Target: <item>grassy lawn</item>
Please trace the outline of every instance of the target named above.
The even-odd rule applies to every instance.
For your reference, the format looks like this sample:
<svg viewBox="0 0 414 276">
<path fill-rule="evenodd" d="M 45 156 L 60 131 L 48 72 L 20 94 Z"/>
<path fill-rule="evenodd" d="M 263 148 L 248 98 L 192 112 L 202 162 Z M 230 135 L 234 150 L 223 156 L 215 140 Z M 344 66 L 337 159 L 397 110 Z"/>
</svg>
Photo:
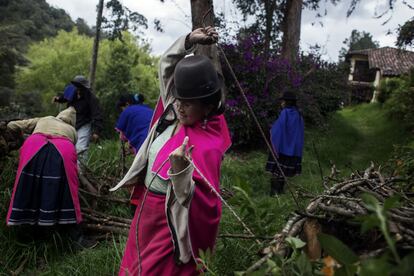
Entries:
<svg viewBox="0 0 414 276">
<path fill-rule="evenodd" d="M 330 173 L 330 161 L 336 164 L 342 175 L 348 176 L 352 169 L 365 169 L 372 160 L 379 165 L 387 160 L 395 144 L 407 143 L 403 126 L 397 122 L 389 120 L 384 114 L 379 105 L 362 105 L 346 108 L 332 115 L 326 127 L 322 129 L 307 129 L 305 136 L 305 150 L 303 158 L 303 175 L 291 179 L 291 189 L 299 187 L 313 194 L 322 189 L 320 171 L 318 164 L 318 155 L 324 176 Z M 116 275 L 126 238 L 115 238 L 99 244 L 97 248 L 74 252 L 57 237 L 45 242 L 20 243 L 16 241 L 16 230 L 7 228 L 3 222 L 0 227 L 0 276 L 16 270 L 26 259 L 24 275 Z M 225 157 L 222 170 L 222 186 L 235 192 L 235 196 L 228 200 L 230 204 L 249 226 L 256 235 L 271 236 L 281 229 L 290 213 L 295 209 L 295 205 L 289 193 L 273 198 L 269 197 L 269 176 L 263 171 L 268 154 L 264 151 L 252 151 L 245 153 L 230 153 Z M 262 247 L 249 240 L 218 238 L 216 253 L 212 258 L 207 257 L 207 263 L 210 269 L 218 275 L 232 275 L 234 271 L 243 270 L 257 259 L 257 252 Z M 93 146 L 90 153 L 90 167 L 100 175 L 115 175 L 119 170 L 119 143 L 108 141 L 101 144 L 101 147 Z M 5 219 L 10 197 L 14 176 L 17 166 L 15 159 L 11 158 L 0 175 L 0 216 Z M 243 234 L 243 229 L 228 209 L 223 206 L 223 213 L 220 229 L 220 234 Z M 104 206 L 114 213 L 128 216 L 128 208 Z"/>
</svg>

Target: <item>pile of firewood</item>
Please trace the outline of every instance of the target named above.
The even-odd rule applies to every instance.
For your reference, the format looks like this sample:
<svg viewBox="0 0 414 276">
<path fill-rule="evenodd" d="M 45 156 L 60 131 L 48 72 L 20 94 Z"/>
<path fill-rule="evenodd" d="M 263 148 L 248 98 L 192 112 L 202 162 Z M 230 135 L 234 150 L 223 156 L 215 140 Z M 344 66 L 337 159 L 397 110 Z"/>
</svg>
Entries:
<svg viewBox="0 0 414 276">
<path fill-rule="evenodd" d="M 79 189 L 81 199 L 83 208 L 82 207 L 83 227 L 92 233 L 128 235 L 129 228 L 131 223 L 131 218 L 120 217 L 97 211 L 98 207 L 108 203 L 111 207 L 114 204 L 119 204 L 125 206 L 129 206 L 130 202 L 127 197 L 123 198 L 111 195 L 109 191 L 109 188 L 116 183 L 116 179 L 109 178 L 107 179 L 99 179 L 85 166 L 83 166 L 82 174 L 79 175 L 82 188 Z M 222 189 L 221 196 L 226 199 L 231 197 L 235 194 L 227 189 Z"/>
<path fill-rule="evenodd" d="M 114 206 L 115 203 L 128 209 L 130 202 L 127 196 L 124 198 L 110 194 L 109 189 L 112 186 L 117 182 L 117 179 L 109 177 L 103 178 L 102 177 L 98 178 L 94 174 L 87 166 L 82 165 L 82 173 L 79 174 L 80 185 L 79 194 L 81 201 L 83 221 L 82 227 L 92 234 L 101 234 L 107 237 L 111 234 L 127 235 L 132 220 L 129 218 L 112 215 L 96 210 L 104 210 L 103 206 Z"/>
<path fill-rule="evenodd" d="M 389 231 L 396 241 L 396 245 L 399 250 L 414 250 L 414 203 L 408 195 L 399 186 L 403 179 L 395 177 L 385 177 L 372 165 L 362 173 L 354 172 L 349 179 L 338 181 L 335 177 L 336 172 L 334 167 L 330 177 L 325 177 L 324 185 L 325 189 L 323 193 L 313 196 L 306 208 L 301 211 L 297 211 L 292 214 L 282 231 L 275 235 L 269 246 L 262 251 L 264 256 L 247 270 L 248 273 L 257 269 L 275 254 L 285 257 L 289 255 L 291 251 L 285 241 L 286 237 L 297 237 L 307 242 L 305 251 L 310 259 L 317 259 L 321 257 L 321 248 L 317 236 L 321 232 L 335 236 L 349 246 L 362 257 L 377 256 L 386 250 L 387 245 L 379 230 L 372 230 L 365 234 L 361 234 L 361 224 L 355 218 L 370 214 L 362 198 L 362 194 L 368 194 L 373 196 L 383 205 L 386 199 L 395 196 L 400 196 L 399 206 L 391 209 L 387 212 Z M 331 186 L 328 182 L 334 182 Z"/>
</svg>

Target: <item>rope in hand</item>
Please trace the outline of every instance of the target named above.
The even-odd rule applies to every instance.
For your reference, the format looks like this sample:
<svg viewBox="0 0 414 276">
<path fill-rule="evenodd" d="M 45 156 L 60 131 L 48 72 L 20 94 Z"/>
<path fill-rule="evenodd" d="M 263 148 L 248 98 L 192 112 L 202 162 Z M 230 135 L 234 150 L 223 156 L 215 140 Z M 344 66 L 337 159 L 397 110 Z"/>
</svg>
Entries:
<svg viewBox="0 0 414 276">
<path fill-rule="evenodd" d="M 255 122 L 255 123 L 259 130 L 263 138 L 270 153 L 276 164 L 278 169 L 282 176 L 286 184 L 287 188 L 293 199 L 298 209 L 304 209 L 300 206 L 298 198 L 292 190 L 291 184 L 289 182 L 282 169 L 278 160 L 275 152 L 264 132 L 262 127 L 259 122 L 255 113 L 251 106 L 239 81 L 230 63 L 227 58 L 227 57 L 222 48 L 218 43 L 215 44 L 223 58 L 230 72 L 232 77 L 234 80 L 243 99 L 246 104 L 249 111 Z M 202 24 L 205 29 L 205 20 L 208 14 L 212 12 L 212 8 L 210 8 L 203 16 Z"/>
</svg>

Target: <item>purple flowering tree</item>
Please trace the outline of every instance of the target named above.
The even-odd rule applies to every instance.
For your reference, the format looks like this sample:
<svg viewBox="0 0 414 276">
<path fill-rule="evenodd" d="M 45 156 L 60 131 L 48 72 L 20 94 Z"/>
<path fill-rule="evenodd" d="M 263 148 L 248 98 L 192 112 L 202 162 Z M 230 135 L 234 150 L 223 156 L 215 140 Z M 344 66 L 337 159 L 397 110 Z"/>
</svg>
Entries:
<svg viewBox="0 0 414 276">
<path fill-rule="evenodd" d="M 345 101 L 348 89 L 346 83 L 347 71 L 336 64 L 324 62 L 318 54 L 297 56 L 295 63 L 291 64 L 288 60 L 281 57 L 277 48 L 265 58 L 262 41 L 258 35 L 254 34 L 236 38 L 234 43 L 228 42 L 222 47 L 237 76 L 248 100 L 266 133 L 267 133 L 271 125 L 277 117 L 280 110 L 280 96 L 287 91 L 296 92 L 299 104 L 306 122 L 310 124 L 318 125 L 323 123 L 325 117 L 331 112 L 339 108 L 342 102 Z M 223 63 L 222 67 L 228 91 L 225 115 L 232 133 L 234 145 L 254 145 L 261 140 L 260 134 L 235 83 L 232 78 L 227 67 Z"/>
</svg>

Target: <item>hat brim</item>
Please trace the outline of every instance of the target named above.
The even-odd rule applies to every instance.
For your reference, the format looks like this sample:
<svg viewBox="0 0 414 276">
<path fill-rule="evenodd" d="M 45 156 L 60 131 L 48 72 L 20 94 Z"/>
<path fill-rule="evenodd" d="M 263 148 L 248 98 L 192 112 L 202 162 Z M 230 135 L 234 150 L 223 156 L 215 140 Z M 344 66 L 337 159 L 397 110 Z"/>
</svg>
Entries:
<svg viewBox="0 0 414 276">
<path fill-rule="evenodd" d="M 183 97 L 178 95 L 178 92 L 175 86 L 174 87 L 171 92 L 172 92 L 173 97 L 180 100 L 193 100 L 206 98 L 213 95 L 221 90 L 224 86 L 224 79 L 222 75 L 221 74 L 217 73 L 219 81 L 217 87 L 210 93 L 200 96 L 187 97 Z"/>
<path fill-rule="evenodd" d="M 82 88 L 90 90 L 90 86 L 88 86 L 90 85 L 86 86 L 79 82 L 73 81 L 71 81 L 72 84 L 79 88 Z"/>
</svg>

